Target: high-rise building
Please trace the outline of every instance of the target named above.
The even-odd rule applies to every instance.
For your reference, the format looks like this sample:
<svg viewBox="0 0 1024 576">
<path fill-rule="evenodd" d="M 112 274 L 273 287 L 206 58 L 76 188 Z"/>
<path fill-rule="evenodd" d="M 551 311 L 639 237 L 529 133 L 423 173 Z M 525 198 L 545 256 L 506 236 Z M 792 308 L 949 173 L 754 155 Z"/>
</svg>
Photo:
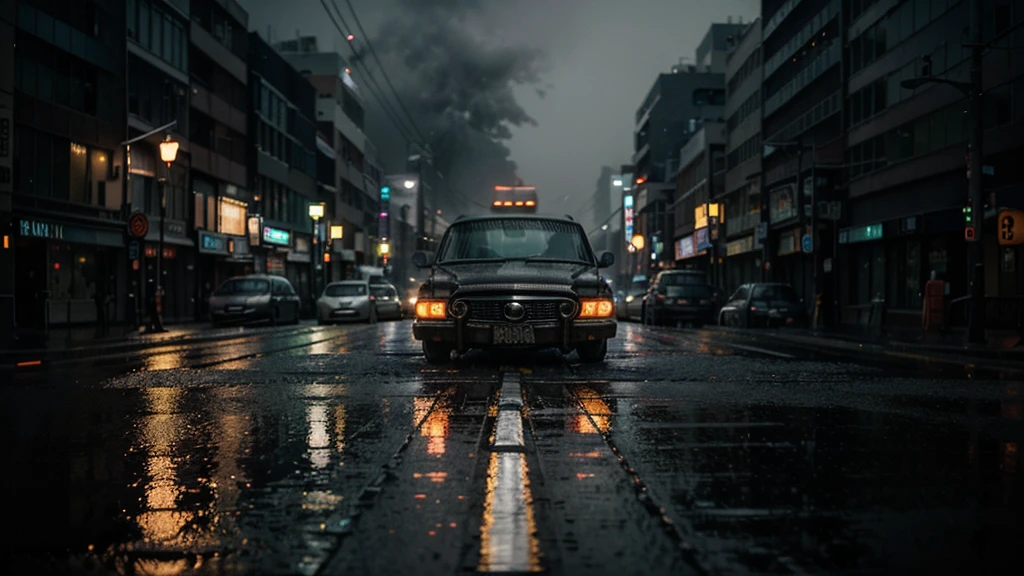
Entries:
<svg viewBox="0 0 1024 576">
<path fill-rule="evenodd" d="M 318 130 L 335 152 L 336 194 L 327 199 L 327 217 L 332 223 L 344 225 L 345 232 L 343 240 L 332 244 L 336 259 L 332 259 L 331 278 L 353 277 L 355 266 L 375 265 L 377 258 L 376 250 L 378 233 L 380 169 L 376 169 L 375 148 L 365 133 L 365 104 L 359 86 L 355 83 L 348 62 L 337 52 L 321 51 L 315 37 L 306 36 L 276 43 L 275 48 L 291 66 L 302 73 L 316 89 L 316 122 Z"/>
<path fill-rule="evenodd" d="M 0 214 L 9 213 L 10 225 L 5 227 L 1 276 L 7 277 L 13 258 L 13 290 L 16 331 L 19 337 L 46 336 L 49 326 L 129 319 L 134 310 L 127 302 L 129 272 L 122 193 L 126 174 L 122 143 L 126 138 L 124 1 L 91 1 L 65 2 L 20 0 L 3 2 L 0 13 L 15 30 L 0 30 L 0 57 L 9 63 L 14 45 L 13 66 L 3 65 L 0 79 Z M 152 48 L 139 45 L 138 38 L 128 38 L 129 59 L 139 52 L 151 53 Z M 13 100 L 8 91 L 7 71 L 13 71 Z M 3 181 L 7 166 L 11 168 L 11 181 Z M 0 282 L 0 296 L 12 288 Z M 3 161 L 5 144 L 12 159 Z"/>
<path fill-rule="evenodd" d="M 189 137 L 191 148 L 192 225 L 195 229 L 198 254 L 196 292 L 200 318 L 205 318 L 207 298 L 220 283 L 233 276 L 252 272 L 254 267 L 247 234 L 247 217 L 254 203 L 249 187 L 247 160 L 249 143 L 248 128 L 248 14 L 235 0 L 191 0 L 189 67 L 191 92 L 189 118 Z"/>
<path fill-rule="evenodd" d="M 849 185 L 846 223 L 839 233 L 839 297 L 845 324 L 861 322 L 872 301 L 885 301 L 885 324 L 920 326 L 923 285 L 930 279 L 944 280 L 951 300 L 969 293 L 969 243 L 965 238 L 965 210 L 969 200 L 966 158 L 972 123 L 968 101 L 972 49 L 968 46 L 971 0 L 893 1 L 869 0 L 851 3 L 847 29 L 849 48 L 846 96 L 849 124 L 846 138 Z M 1024 209 L 1024 138 L 1024 66 L 1020 25 L 1024 19 L 1024 4 L 1010 0 L 980 0 L 981 23 L 982 61 L 984 156 L 982 178 L 984 206 L 972 206 L 984 247 L 984 293 L 989 296 L 1015 296 L 1024 292 L 1024 251 L 1018 246 L 1000 246 L 996 209 L 1010 207 Z M 953 307 L 949 312 L 962 318 L 966 309 Z"/>
<path fill-rule="evenodd" d="M 722 286 L 729 294 L 741 284 L 760 280 L 761 246 L 758 230 L 760 219 L 761 197 L 760 180 L 762 151 L 761 138 L 761 79 L 762 74 L 761 19 L 758 18 L 732 40 L 732 50 L 726 58 L 726 101 L 725 112 L 727 136 L 724 187 L 719 198 L 724 207 L 724 276 Z"/>
<path fill-rule="evenodd" d="M 248 156 L 250 187 L 257 200 L 259 219 L 250 219 L 249 227 L 257 229 L 250 239 L 259 243 L 254 248 L 256 271 L 287 277 L 302 298 L 304 307 L 310 311 L 315 301 L 316 264 L 313 260 L 315 226 L 322 228 L 322 221 L 313 220 L 309 214 L 309 204 L 320 203 L 317 180 L 316 129 L 316 88 L 256 33 L 248 33 L 249 115 L 250 152 Z"/>
<path fill-rule="evenodd" d="M 804 2 L 797 0 L 763 0 L 762 5 L 762 33 L 763 73 L 761 106 L 763 142 L 761 212 L 763 244 L 762 278 L 791 284 L 808 303 L 830 283 L 822 283 L 824 262 L 831 257 L 832 243 L 820 241 L 834 234 L 833 222 L 813 216 L 812 205 L 836 200 L 845 144 L 842 113 L 843 91 L 842 61 L 844 29 L 841 22 L 842 1 Z"/>
</svg>

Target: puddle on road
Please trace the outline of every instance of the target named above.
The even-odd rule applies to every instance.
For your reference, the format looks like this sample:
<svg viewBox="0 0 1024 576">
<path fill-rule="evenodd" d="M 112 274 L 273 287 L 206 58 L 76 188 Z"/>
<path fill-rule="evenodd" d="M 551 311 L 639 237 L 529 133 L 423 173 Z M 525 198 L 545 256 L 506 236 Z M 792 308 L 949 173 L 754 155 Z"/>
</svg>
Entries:
<svg viewBox="0 0 1024 576">
<path fill-rule="evenodd" d="M 918 401 L 932 404 L 931 419 L 918 418 L 915 414 L 834 407 L 810 407 L 725 403 L 671 395 L 671 385 L 647 386 L 648 399 L 621 394 L 623 386 L 596 381 L 567 385 L 592 418 L 564 410 L 564 431 L 580 436 L 596 434 L 594 422 L 610 431 L 612 440 L 682 531 L 691 535 L 708 570 L 735 570 L 738 564 L 753 572 L 873 570 L 904 566 L 909 573 L 925 567 L 940 573 L 952 566 L 972 566 L 972 571 L 1005 566 L 1023 533 L 1014 527 L 1016 512 L 1024 508 L 1024 459 L 1018 446 L 1024 440 L 1021 403 L 1012 386 L 1002 400 Z M 573 405 L 574 399 L 561 396 L 561 387 L 545 386 L 541 395 L 546 407 Z M 576 480 L 585 480 L 587 471 L 581 464 Z M 569 454 L 583 463 L 586 454 Z M 905 401 L 892 396 L 894 405 Z"/>
<path fill-rule="evenodd" d="M 422 381 L 388 382 L 386 392 L 372 382 L 318 382 L 253 385 L 155 385 L 155 381 L 178 382 L 177 375 L 164 372 L 140 375 L 132 386 L 118 385 L 69 389 L 58 398 L 30 389 L 15 391 L 1 414 L 10 434 L 6 460 L 17 475 L 7 475 L 2 483 L 8 494 L 18 494 L 8 509 L 12 517 L 21 518 L 21 526 L 7 544 L 24 552 L 25 573 L 38 572 L 39 562 L 59 567 L 95 563 L 122 573 L 166 573 L 192 570 L 245 573 L 262 559 L 297 564 L 303 557 L 322 558 L 335 539 L 318 533 L 326 515 L 345 509 L 413 426 L 424 417 L 422 405 L 451 384 Z M 451 407 L 430 412 L 421 428 L 432 453 L 445 453 Z M 432 480 L 444 478 L 429 470 Z"/>
</svg>

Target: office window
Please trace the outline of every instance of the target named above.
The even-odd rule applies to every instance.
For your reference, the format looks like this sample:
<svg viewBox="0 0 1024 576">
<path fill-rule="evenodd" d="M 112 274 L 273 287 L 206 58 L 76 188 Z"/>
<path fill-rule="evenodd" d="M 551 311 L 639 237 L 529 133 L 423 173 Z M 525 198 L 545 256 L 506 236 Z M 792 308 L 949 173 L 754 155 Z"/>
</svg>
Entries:
<svg viewBox="0 0 1024 576">
<path fill-rule="evenodd" d="M 930 8 L 931 0 L 912 0 L 915 5 L 914 9 L 915 17 L 915 31 L 922 29 L 930 22 Z"/>
<path fill-rule="evenodd" d="M 933 151 L 942 149 L 947 145 L 946 136 L 946 114 L 945 109 L 941 109 L 934 112 L 929 116 L 930 120 L 929 136 L 931 141 L 930 150 Z"/>
<path fill-rule="evenodd" d="M 914 33 L 914 4 L 913 0 L 910 0 L 903 3 L 898 10 L 900 25 L 900 41 L 906 40 L 908 38 Z"/>
<path fill-rule="evenodd" d="M 164 17 L 163 13 L 158 10 L 154 9 L 151 14 L 152 25 L 151 26 L 151 43 L 148 47 L 153 53 L 158 54 L 160 53 L 163 40 L 163 33 Z"/>
<path fill-rule="evenodd" d="M 133 39 L 137 39 L 138 25 L 137 21 L 138 15 L 138 9 L 137 0 L 127 0 L 126 9 L 127 31 L 127 36 Z"/>
<path fill-rule="evenodd" d="M 91 201 L 86 192 L 88 187 L 87 160 L 87 147 L 72 141 L 69 145 L 69 201 L 76 203 L 87 203 Z"/>
<path fill-rule="evenodd" d="M 35 145 L 34 188 L 35 195 L 50 197 L 52 193 L 53 172 L 54 166 L 53 137 L 45 133 L 36 132 Z"/>
<path fill-rule="evenodd" d="M 138 41 L 140 45 L 148 48 L 150 44 L 150 25 L 149 23 L 151 10 L 148 2 L 144 1 L 140 1 L 138 8 Z"/>
</svg>

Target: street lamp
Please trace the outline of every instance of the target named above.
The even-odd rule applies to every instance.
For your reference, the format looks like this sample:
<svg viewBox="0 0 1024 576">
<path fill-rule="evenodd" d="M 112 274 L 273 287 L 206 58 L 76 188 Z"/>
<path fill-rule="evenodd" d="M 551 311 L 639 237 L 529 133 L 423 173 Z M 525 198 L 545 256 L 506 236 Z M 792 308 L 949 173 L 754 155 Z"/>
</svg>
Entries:
<svg viewBox="0 0 1024 576">
<path fill-rule="evenodd" d="M 416 182 L 413 180 L 405 180 L 403 183 L 404 188 L 408 190 L 412 189 L 416 186 Z"/>
<path fill-rule="evenodd" d="M 167 165 L 167 176 L 158 180 L 160 195 L 160 218 L 156 276 L 156 285 L 154 297 L 154 314 L 148 331 L 152 333 L 161 333 L 167 331 L 163 324 L 162 317 L 162 302 L 164 289 L 162 283 L 162 266 L 164 247 L 166 212 L 166 190 L 168 179 L 170 175 L 171 166 L 176 159 L 180 145 L 168 133 L 159 145 L 160 158 Z"/>
<path fill-rule="evenodd" d="M 987 46 L 997 41 L 999 37 L 985 44 L 981 43 L 981 0 L 971 0 L 970 5 L 970 43 L 963 45 L 972 48 L 970 72 L 970 81 L 966 82 L 929 76 L 930 63 L 926 60 L 924 75 L 901 81 L 902 88 L 913 90 L 926 84 L 937 83 L 953 86 L 969 98 L 969 107 L 971 127 L 969 142 L 968 162 L 969 206 L 982 216 L 978 221 L 971 221 L 972 230 L 965 229 L 965 239 L 969 244 L 968 258 L 969 288 L 969 311 L 967 341 L 971 344 L 985 343 L 984 278 L 984 250 L 981 238 L 984 224 L 983 181 L 983 135 L 982 53 Z"/>
<path fill-rule="evenodd" d="M 311 304 L 315 302 L 316 298 L 316 267 L 318 259 L 322 257 L 318 250 L 318 223 L 325 213 L 325 205 L 322 203 L 311 203 L 308 207 L 308 214 L 311 219 L 312 224 L 311 235 L 311 273 L 310 278 L 311 300 Z"/>
</svg>

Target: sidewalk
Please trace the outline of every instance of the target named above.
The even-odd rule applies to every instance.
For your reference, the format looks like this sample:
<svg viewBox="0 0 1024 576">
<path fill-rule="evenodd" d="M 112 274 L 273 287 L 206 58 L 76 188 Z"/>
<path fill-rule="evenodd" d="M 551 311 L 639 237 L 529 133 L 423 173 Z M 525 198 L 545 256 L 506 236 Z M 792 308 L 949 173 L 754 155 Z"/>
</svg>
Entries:
<svg viewBox="0 0 1024 576">
<path fill-rule="evenodd" d="M 18 343 L 8 349 L 0 350 L 0 364 L 43 361 L 56 358 L 72 358 L 103 353 L 115 353 L 139 350 L 154 346 L 191 342 L 201 342 L 259 334 L 264 332 L 284 329 L 291 330 L 310 328 L 307 323 L 284 327 L 238 326 L 214 328 L 206 321 L 166 325 L 167 331 L 162 333 L 147 333 L 141 330 L 137 331 L 125 326 L 112 326 L 108 336 L 99 337 L 94 326 L 51 329 L 45 345 L 24 343 L 19 348 Z"/>
<path fill-rule="evenodd" d="M 979 365 L 996 364 L 1024 369 L 1024 343 L 1016 332 L 987 331 L 985 344 L 967 344 L 965 330 L 954 330 L 943 333 L 924 333 L 917 329 L 891 330 L 882 335 L 854 330 L 820 330 L 791 328 L 773 329 L 750 329 L 717 327 L 720 332 L 757 339 L 768 339 L 801 347 L 826 351 L 850 352 L 880 356 L 898 356 L 947 362 Z"/>
</svg>

